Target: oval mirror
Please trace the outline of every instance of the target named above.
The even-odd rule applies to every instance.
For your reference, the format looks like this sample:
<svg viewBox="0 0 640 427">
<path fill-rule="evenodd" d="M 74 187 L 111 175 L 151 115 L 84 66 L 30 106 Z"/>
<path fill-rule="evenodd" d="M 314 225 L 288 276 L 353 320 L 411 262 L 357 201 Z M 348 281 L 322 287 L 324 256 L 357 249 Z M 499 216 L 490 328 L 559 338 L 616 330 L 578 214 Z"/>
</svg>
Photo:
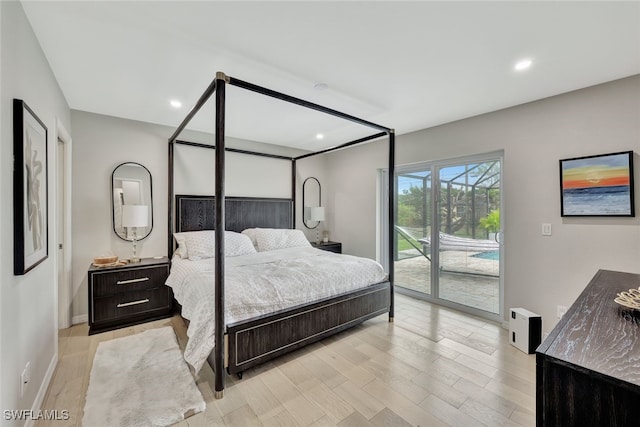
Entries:
<svg viewBox="0 0 640 427">
<path fill-rule="evenodd" d="M 314 177 L 308 177 L 303 183 L 302 193 L 304 214 L 303 215 L 303 223 L 306 228 L 310 229 L 314 229 L 318 227 L 321 221 L 324 221 L 324 209 L 321 202 L 321 186 L 319 180 Z"/>
<path fill-rule="evenodd" d="M 116 235 L 124 240 L 130 241 L 143 239 L 149 235 L 153 226 L 152 179 L 149 170 L 141 164 L 130 162 L 126 162 L 117 166 L 112 173 L 112 208 L 113 228 Z"/>
</svg>

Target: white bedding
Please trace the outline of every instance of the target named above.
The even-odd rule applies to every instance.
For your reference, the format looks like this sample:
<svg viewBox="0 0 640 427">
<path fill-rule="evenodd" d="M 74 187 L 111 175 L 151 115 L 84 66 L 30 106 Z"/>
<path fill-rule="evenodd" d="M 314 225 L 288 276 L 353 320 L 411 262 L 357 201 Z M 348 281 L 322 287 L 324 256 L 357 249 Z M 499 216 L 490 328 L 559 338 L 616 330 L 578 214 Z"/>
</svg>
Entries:
<svg viewBox="0 0 640 427">
<path fill-rule="evenodd" d="M 289 248 L 234 257 L 227 257 L 225 265 L 225 320 L 227 324 L 332 296 L 386 280 L 386 274 L 378 263 L 369 259 L 346 255 L 341 255 L 312 248 Z M 190 321 L 187 333 L 189 338 L 184 355 L 186 361 L 198 372 L 204 364 L 214 345 L 214 258 L 194 261 L 174 257 L 170 274 L 166 282 L 173 290 L 175 298 L 182 306 L 182 316 Z"/>
</svg>

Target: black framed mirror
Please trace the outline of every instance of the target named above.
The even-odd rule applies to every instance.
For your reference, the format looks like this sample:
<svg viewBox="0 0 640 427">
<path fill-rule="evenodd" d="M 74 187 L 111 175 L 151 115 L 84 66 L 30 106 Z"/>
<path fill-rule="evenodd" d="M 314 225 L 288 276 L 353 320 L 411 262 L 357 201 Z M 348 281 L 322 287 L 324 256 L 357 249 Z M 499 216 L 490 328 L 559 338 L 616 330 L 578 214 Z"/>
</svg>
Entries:
<svg viewBox="0 0 640 427">
<path fill-rule="evenodd" d="M 315 229 L 319 226 L 320 222 L 324 221 L 324 207 L 322 207 L 321 196 L 321 185 L 318 179 L 314 177 L 309 177 L 303 182 L 302 191 L 303 217 L 303 223 L 306 228 L 311 229 Z"/>
<path fill-rule="evenodd" d="M 125 241 L 142 240 L 152 232 L 153 223 L 152 178 L 148 169 L 139 163 L 131 162 L 126 162 L 117 166 L 112 173 L 112 184 L 111 189 L 112 211 L 113 229 L 116 235 Z"/>
</svg>

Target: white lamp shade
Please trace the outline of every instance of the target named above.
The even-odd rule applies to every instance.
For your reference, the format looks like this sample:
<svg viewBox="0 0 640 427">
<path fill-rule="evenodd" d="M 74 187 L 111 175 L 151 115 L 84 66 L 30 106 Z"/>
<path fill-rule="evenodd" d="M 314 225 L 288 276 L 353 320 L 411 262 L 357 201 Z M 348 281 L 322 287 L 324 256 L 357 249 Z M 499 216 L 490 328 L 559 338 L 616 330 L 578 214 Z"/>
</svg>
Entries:
<svg viewBox="0 0 640 427">
<path fill-rule="evenodd" d="M 324 207 L 311 207 L 309 211 L 309 219 L 312 221 L 324 221 L 325 217 L 325 212 Z"/>
<path fill-rule="evenodd" d="M 148 226 L 148 209 L 149 209 L 147 205 L 122 205 L 122 225 L 125 227 L 144 227 Z"/>
</svg>

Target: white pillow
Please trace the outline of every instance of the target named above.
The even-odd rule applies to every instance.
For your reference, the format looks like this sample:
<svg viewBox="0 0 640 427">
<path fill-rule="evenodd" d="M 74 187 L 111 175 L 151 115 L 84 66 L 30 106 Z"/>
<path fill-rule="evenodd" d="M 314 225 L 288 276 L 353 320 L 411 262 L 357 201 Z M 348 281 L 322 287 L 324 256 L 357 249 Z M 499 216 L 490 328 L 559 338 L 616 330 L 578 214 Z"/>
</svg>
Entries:
<svg viewBox="0 0 640 427">
<path fill-rule="evenodd" d="M 256 253 L 256 250 L 250 238 L 247 236 L 240 233 L 229 231 L 225 231 L 225 257 L 231 257 L 249 254 Z"/>
<path fill-rule="evenodd" d="M 178 244 L 178 248 L 176 252 L 180 257 L 195 260 L 214 257 L 215 253 L 215 230 L 203 230 L 201 231 L 197 231 L 174 233 L 174 237 Z"/>
<path fill-rule="evenodd" d="M 188 257 L 188 253 L 187 249 L 186 236 L 185 237 L 186 232 L 182 232 L 180 233 L 175 233 L 173 234 L 177 244 L 178 245 L 174 253 L 176 255 L 183 259 L 189 258 Z"/>
<path fill-rule="evenodd" d="M 243 234 L 249 237 L 253 245 L 256 249 L 257 251 L 258 247 L 256 235 L 256 230 L 258 230 L 258 228 L 249 228 L 251 229 L 246 229 L 242 231 L 242 235 Z"/>
<path fill-rule="evenodd" d="M 304 234 L 301 230 L 281 229 L 255 229 L 255 234 L 259 253 L 260 252 L 268 251 L 278 249 L 297 247 L 307 247 L 311 246 Z"/>
<path fill-rule="evenodd" d="M 191 260 L 197 260 L 215 257 L 215 230 L 204 230 L 188 232 L 174 233 L 174 237 L 179 245 L 175 253 L 182 258 L 187 258 Z M 250 239 L 242 234 L 229 231 L 225 231 L 225 256 L 229 257 L 242 255 L 256 252 Z"/>
</svg>

